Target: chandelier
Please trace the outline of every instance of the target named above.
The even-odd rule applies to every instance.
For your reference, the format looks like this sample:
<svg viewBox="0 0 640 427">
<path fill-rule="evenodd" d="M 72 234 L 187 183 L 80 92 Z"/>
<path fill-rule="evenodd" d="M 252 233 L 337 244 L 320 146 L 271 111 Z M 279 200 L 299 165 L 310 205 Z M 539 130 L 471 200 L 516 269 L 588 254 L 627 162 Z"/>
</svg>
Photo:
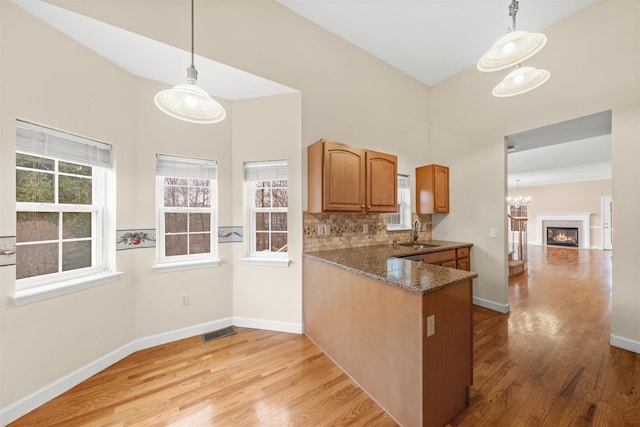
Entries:
<svg viewBox="0 0 640 427">
<path fill-rule="evenodd" d="M 532 198 L 528 196 L 523 197 L 519 193 L 519 183 L 520 179 L 516 180 L 516 196 L 514 197 L 507 197 L 506 199 L 508 206 L 512 206 L 518 208 L 525 206 L 529 203 L 531 202 Z"/>
</svg>

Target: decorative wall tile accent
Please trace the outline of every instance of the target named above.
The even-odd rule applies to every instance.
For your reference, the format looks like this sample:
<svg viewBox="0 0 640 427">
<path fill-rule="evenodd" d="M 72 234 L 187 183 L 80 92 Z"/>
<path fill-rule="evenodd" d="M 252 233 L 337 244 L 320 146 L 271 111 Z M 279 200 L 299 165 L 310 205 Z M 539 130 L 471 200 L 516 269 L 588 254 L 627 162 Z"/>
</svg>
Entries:
<svg viewBox="0 0 640 427">
<path fill-rule="evenodd" d="M 218 243 L 239 242 L 243 241 L 243 226 L 222 226 L 218 228 Z"/>
<path fill-rule="evenodd" d="M 129 230 L 116 230 L 116 251 L 130 249 L 154 247 L 156 242 L 156 229 L 131 229 Z"/>
<path fill-rule="evenodd" d="M 305 252 L 349 248 L 387 244 L 391 244 L 394 240 L 398 242 L 408 242 L 412 239 L 413 231 L 386 231 L 386 214 L 341 213 L 337 212 L 331 213 L 315 213 L 303 212 L 303 244 Z M 422 231 L 420 231 L 418 241 L 431 240 L 431 230 L 432 224 L 430 215 L 420 215 L 412 214 L 412 224 L 417 218 L 422 224 Z"/>
<path fill-rule="evenodd" d="M 6 237 L 0 237 L 0 266 L 15 265 L 16 263 L 16 236 L 8 236 Z"/>
</svg>

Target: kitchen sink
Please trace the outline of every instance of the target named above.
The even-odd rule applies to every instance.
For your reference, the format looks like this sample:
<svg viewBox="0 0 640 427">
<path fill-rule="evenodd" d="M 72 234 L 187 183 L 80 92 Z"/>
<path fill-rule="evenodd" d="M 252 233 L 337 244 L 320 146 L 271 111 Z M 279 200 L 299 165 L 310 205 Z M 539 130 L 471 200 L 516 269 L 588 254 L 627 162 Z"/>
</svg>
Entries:
<svg viewBox="0 0 640 427">
<path fill-rule="evenodd" d="M 422 249 L 434 247 L 440 246 L 435 244 L 417 243 L 399 243 L 400 246 L 404 246 L 416 249 Z"/>
</svg>

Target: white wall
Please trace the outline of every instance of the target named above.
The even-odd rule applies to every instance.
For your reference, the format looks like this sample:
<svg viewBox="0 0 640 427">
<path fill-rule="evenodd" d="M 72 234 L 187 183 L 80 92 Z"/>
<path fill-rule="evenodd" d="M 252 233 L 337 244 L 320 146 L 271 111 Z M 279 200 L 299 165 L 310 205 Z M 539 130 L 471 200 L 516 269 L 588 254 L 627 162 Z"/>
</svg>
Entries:
<svg viewBox="0 0 640 427">
<path fill-rule="evenodd" d="M 113 144 L 117 167 L 126 170 L 134 165 L 134 122 L 131 108 L 125 108 L 135 102 L 134 78 L 117 67 L 46 26 L 9 2 L 0 2 L 1 38 L 1 67 L 0 164 L 0 236 L 15 236 L 15 118 L 21 119 L 68 131 Z M 121 346 L 134 338 L 134 283 L 132 275 L 126 274 L 116 283 L 29 305 L 15 308 L 8 298 L 14 292 L 15 266 L 0 268 L 0 302 L 2 373 L 0 384 L 0 405 L 4 406 L 22 397 Z M 112 206 L 122 224 L 134 224 L 134 210 L 126 208 L 134 202 L 134 194 L 126 191 L 131 176 L 118 174 L 118 187 L 123 189 L 118 195 L 117 206 Z"/>
<path fill-rule="evenodd" d="M 155 227 L 155 156 L 157 152 L 217 159 L 219 163 L 219 225 L 246 225 L 241 198 L 242 161 L 285 157 L 289 161 L 291 201 L 290 237 L 292 265 L 286 269 L 247 266 L 237 262 L 247 252 L 245 243 L 220 244 L 222 263 L 218 268 L 159 274 L 150 273 L 155 258 L 154 249 L 139 249 L 116 252 L 116 267 L 125 274 L 116 283 L 16 308 L 7 298 L 14 292 L 15 267 L 0 267 L 1 374 L 0 408 L 12 408 L 12 415 L 27 407 L 21 399 L 32 403 L 55 388 L 55 382 L 96 362 L 106 355 L 114 357 L 132 349 L 129 342 L 145 345 L 198 327 L 233 318 L 265 327 L 299 328 L 301 323 L 301 288 L 302 214 L 306 195 L 306 146 L 322 136 L 400 155 L 400 172 L 412 172 L 415 166 L 426 163 L 428 88 L 342 40 L 313 25 L 274 2 L 202 2 L 197 18 L 208 24 L 197 27 L 196 35 L 202 54 L 302 90 L 300 94 L 277 97 L 271 105 L 267 99 L 225 102 L 230 119 L 218 125 L 201 127 L 180 122 L 156 111 L 151 98 L 163 85 L 131 75 L 44 24 L 10 2 L 0 1 L 1 49 L 0 88 L 0 179 L 9 185 L 0 185 L 0 236 L 15 236 L 14 181 L 15 117 L 109 142 L 114 146 L 114 166 L 117 176 L 116 229 Z M 178 16 L 189 17 L 183 1 L 141 2 L 93 1 L 51 1 L 189 50 L 189 42 Z M 179 307 L 180 295 L 190 293 L 190 306 Z"/>
<path fill-rule="evenodd" d="M 518 97 L 503 99 L 493 98 L 490 94 L 492 88 L 506 73 L 480 73 L 473 67 L 432 88 L 431 133 L 432 152 L 435 160 L 451 167 L 451 214 L 439 220 L 434 216 L 434 237 L 453 240 L 464 238 L 474 242 L 472 268 L 480 274 L 474 285 L 474 296 L 504 306 L 508 304 L 506 268 L 506 238 L 502 235 L 496 240 L 489 238 L 489 228 L 505 230 L 506 160 L 504 136 L 594 113 L 612 109 L 612 145 L 613 199 L 615 203 L 612 326 L 612 343 L 640 352 L 640 267 L 637 262 L 640 233 L 637 216 L 640 206 L 640 170 L 637 166 L 640 150 L 640 6 L 638 2 L 615 1 L 600 1 L 545 29 L 549 41 L 544 50 L 526 63 L 550 70 L 551 78 L 544 86 Z"/>
<path fill-rule="evenodd" d="M 301 285 L 302 277 L 302 191 L 300 177 L 301 173 L 300 108 L 300 94 L 294 94 L 234 102 L 233 134 L 233 225 L 243 225 L 244 233 L 243 243 L 233 243 L 233 270 L 234 288 L 233 308 L 236 324 L 271 329 L 287 330 L 301 333 L 302 305 Z M 289 174 L 288 201 L 288 252 L 291 262 L 288 268 L 245 264 L 239 260 L 248 255 L 249 247 L 247 204 L 247 189 L 243 182 L 244 161 L 286 160 Z"/>
</svg>

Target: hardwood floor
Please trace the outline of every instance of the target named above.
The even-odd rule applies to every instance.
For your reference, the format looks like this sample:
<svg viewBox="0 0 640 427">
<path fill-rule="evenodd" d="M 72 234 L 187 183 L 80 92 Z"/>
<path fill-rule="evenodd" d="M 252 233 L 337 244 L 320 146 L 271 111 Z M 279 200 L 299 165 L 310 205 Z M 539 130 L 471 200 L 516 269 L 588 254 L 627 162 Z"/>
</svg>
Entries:
<svg viewBox="0 0 640 427">
<path fill-rule="evenodd" d="M 610 347 L 611 252 L 531 246 L 528 273 L 509 279 L 511 314 L 504 315 L 478 307 L 474 307 L 474 377 L 470 405 L 451 422 L 452 426 L 640 426 L 640 355 Z M 196 337 L 141 351 L 124 359 L 15 422 L 11 426 L 301 426 L 319 425 L 394 426 L 395 422 L 304 336 L 238 328 L 238 334 L 206 343 Z"/>
<path fill-rule="evenodd" d="M 509 293 L 511 313 L 505 316 L 476 306 L 474 313 L 474 385 L 471 389 L 471 404 L 452 421 L 454 426 L 640 426 L 640 355 L 609 346 L 611 290 L 611 252 L 530 246 L 528 273 L 510 278 Z"/>
</svg>

